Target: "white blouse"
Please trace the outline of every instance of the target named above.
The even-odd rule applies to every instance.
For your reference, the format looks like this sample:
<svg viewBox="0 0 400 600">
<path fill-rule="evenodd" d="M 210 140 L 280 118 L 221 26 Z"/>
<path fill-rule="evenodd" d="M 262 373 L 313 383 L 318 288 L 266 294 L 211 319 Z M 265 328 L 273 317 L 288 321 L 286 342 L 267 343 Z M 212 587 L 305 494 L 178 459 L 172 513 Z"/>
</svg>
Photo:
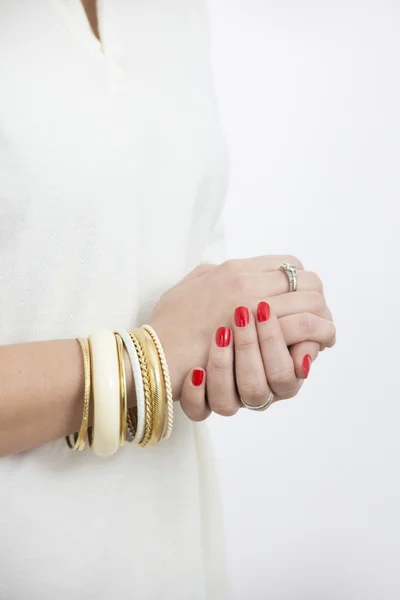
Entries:
<svg viewBox="0 0 400 600">
<path fill-rule="evenodd" d="M 209 60 L 209 28 L 203 0 L 103 0 L 98 3 L 101 45 L 92 33 L 79 0 L 16 0 L 0 3 L 0 344 L 85 335 L 99 328 L 133 327 L 145 322 L 158 297 L 201 261 L 222 259 L 217 223 L 223 203 L 227 172 L 227 156 L 218 116 Z M 221 520 L 210 446 L 204 427 L 195 427 L 178 408 L 175 428 L 171 440 L 147 449 L 126 446 L 110 459 L 100 459 L 88 451 L 73 454 L 62 441 L 0 460 L 0 597 L 9 600 L 84 600 L 96 599 L 177 600 L 224 599 L 225 581 Z"/>
</svg>

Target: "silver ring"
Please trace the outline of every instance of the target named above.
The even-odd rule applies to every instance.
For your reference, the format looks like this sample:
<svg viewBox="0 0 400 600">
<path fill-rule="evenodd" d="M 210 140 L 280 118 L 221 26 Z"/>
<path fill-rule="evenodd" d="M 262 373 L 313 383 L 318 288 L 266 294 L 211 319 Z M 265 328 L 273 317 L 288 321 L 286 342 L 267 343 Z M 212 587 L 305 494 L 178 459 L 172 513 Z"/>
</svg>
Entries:
<svg viewBox="0 0 400 600">
<path fill-rule="evenodd" d="M 288 278 L 289 282 L 289 291 L 294 293 L 297 289 L 297 269 L 295 265 L 293 265 L 286 263 L 282 263 L 281 267 L 280 265 L 280 270 L 284 271 L 286 274 Z"/>
<path fill-rule="evenodd" d="M 240 400 L 244 407 L 250 410 L 255 411 L 262 411 L 267 409 L 272 403 L 274 399 L 274 395 L 273 392 L 270 392 L 268 399 L 266 402 L 260 405 L 256 406 L 250 405 L 247 403 L 240 397 Z"/>
</svg>

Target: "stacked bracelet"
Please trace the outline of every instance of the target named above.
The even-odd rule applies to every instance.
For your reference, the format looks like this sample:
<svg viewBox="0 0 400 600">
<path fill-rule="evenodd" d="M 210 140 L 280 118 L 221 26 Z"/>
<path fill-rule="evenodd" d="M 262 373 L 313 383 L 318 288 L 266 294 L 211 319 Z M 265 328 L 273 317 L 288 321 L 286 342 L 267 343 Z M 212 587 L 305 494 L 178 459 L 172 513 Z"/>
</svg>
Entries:
<svg viewBox="0 0 400 600">
<path fill-rule="evenodd" d="M 121 330 L 116 331 L 122 339 L 130 361 L 134 382 L 137 406 L 136 407 L 136 427 L 134 427 L 132 423 L 133 431 L 131 431 L 132 441 L 138 443 L 143 440 L 145 432 L 145 399 L 143 381 L 138 355 L 131 337 L 127 331 Z M 128 410 L 128 424 L 132 419 L 132 414 L 131 410 Z"/>
<path fill-rule="evenodd" d="M 163 432 L 166 409 L 165 387 L 163 382 L 161 366 L 159 360 L 158 354 L 150 336 L 144 329 L 136 329 L 131 333 L 135 336 L 141 347 L 147 364 L 147 369 L 149 381 L 150 400 L 152 404 L 152 419 L 150 436 L 148 441 L 148 445 L 155 445 L 161 440 Z"/>
<path fill-rule="evenodd" d="M 115 337 L 117 347 L 117 351 L 119 367 L 120 395 L 120 409 L 121 413 L 120 420 L 120 444 L 122 447 L 125 443 L 126 438 L 127 420 L 127 392 L 126 373 L 125 368 L 124 355 L 123 342 L 120 336 L 116 332 Z"/>
<path fill-rule="evenodd" d="M 167 407 L 167 416 L 163 433 L 163 438 L 168 439 L 171 434 L 173 426 L 173 398 L 171 381 L 167 361 L 160 341 L 154 329 L 149 325 L 144 325 L 143 327 L 151 337 L 158 353 L 162 371 L 164 381 Z"/>
<path fill-rule="evenodd" d="M 74 450 L 84 450 L 88 428 L 91 391 L 91 372 L 90 349 L 88 340 L 83 338 L 79 338 L 78 341 L 81 347 L 84 366 L 84 404 L 82 420 L 79 432 L 78 434 L 74 434 L 74 442 L 71 441 L 71 436 L 67 436 L 66 440 L 69 447 Z"/>
<path fill-rule="evenodd" d="M 91 366 L 92 370 L 94 403 L 93 412 L 93 435 L 92 446 L 94 453 L 100 456 L 111 456 L 118 450 L 120 438 L 120 400 L 119 367 L 116 340 L 114 335 L 111 331 L 101 330 L 88 337 L 91 350 Z"/>
<path fill-rule="evenodd" d="M 66 437 L 67 445 L 74 450 L 83 450 L 87 437 L 94 453 L 100 456 L 111 456 L 128 440 L 142 447 L 153 445 L 170 436 L 173 425 L 173 401 L 171 384 L 168 367 L 161 343 L 156 333 L 149 325 L 129 331 L 120 330 L 114 332 L 103 330 L 90 335 L 88 339 L 78 339 L 81 346 L 84 368 L 84 403 L 82 420 L 79 432 Z M 136 409 L 128 408 L 126 369 L 124 357 L 124 349 L 126 350 L 133 376 L 136 395 Z M 91 398 L 93 407 L 92 428 L 88 427 Z"/>
</svg>

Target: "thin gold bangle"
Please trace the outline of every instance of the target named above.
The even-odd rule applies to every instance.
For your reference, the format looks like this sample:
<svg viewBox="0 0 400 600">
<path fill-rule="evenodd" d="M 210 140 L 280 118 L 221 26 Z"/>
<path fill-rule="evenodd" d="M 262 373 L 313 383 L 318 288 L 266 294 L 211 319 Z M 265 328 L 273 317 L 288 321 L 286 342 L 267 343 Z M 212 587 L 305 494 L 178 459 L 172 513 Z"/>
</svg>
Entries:
<svg viewBox="0 0 400 600">
<path fill-rule="evenodd" d="M 142 376 L 145 399 L 145 433 L 143 439 L 137 444 L 143 447 L 148 445 L 152 435 L 154 415 L 149 375 L 147 363 L 142 347 L 133 331 L 128 331 L 129 334 L 135 347 L 138 357 Z"/>
<path fill-rule="evenodd" d="M 130 438 L 126 437 L 130 444 L 134 441 L 136 435 L 137 429 L 137 416 L 136 407 L 134 408 L 128 409 L 127 414 L 127 433 L 129 433 Z"/>
<path fill-rule="evenodd" d="M 153 429 L 151 437 L 149 441 L 149 445 L 155 445 L 161 440 L 164 427 L 166 404 L 166 397 L 161 366 L 157 350 L 151 337 L 147 331 L 142 328 L 133 330 L 144 352 L 146 359 L 148 368 L 153 408 L 154 412 L 153 425 Z"/>
<path fill-rule="evenodd" d="M 122 340 L 119 334 L 115 333 L 119 366 L 120 392 L 120 410 L 121 414 L 120 421 L 120 445 L 124 446 L 126 440 L 127 420 L 127 391 L 126 374 L 124 358 L 124 349 Z"/>
<path fill-rule="evenodd" d="M 170 436 L 173 428 L 174 418 L 173 412 L 174 408 L 172 389 L 171 381 L 167 362 L 162 345 L 154 329 L 149 325 L 144 325 L 143 329 L 150 335 L 157 350 L 162 370 L 165 388 L 167 409 L 167 416 L 166 425 L 164 426 L 163 439 L 168 439 Z"/>
<path fill-rule="evenodd" d="M 84 366 L 84 403 L 82 419 L 79 433 L 73 435 L 74 443 L 71 442 L 71 436 L 66 436 L 66 441 L 69 447 L 73 450 L 83 450 L 85 446 L 86 438 L 88 430 L 89 414 L 91 391 L 91 373 L 90 350 L 88 339 L 84 338 L 78 338 L 81 348 Z"/>
</svg>

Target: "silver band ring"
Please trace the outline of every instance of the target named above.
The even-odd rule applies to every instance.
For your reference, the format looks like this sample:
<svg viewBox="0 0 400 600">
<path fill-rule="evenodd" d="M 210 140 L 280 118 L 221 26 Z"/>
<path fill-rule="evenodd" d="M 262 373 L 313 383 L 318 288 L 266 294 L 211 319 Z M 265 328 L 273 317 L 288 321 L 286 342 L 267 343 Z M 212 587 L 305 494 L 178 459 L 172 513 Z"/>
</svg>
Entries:
<svg viewBox="0 0 400 600">
<path fill-rule="evenodd" d="M 268 399 L 266 402 L 260 405 L 256 406 L 250 405 L 247 403 L 240 397 L 240 400 L 244 407 L 250 410 L 255 411 L 263 411 L 267 409 L 273 402 L 274 398 L 274 396 L 273 392 L 270 392 Z"/>
<path fill-rule="evenodd" d="M 294 293 L 297 289 L 297 269 L 295 265 L 293 265 L 286 263 L 282 263 L 282 264 L 279 269 L 286 273 L 287 276 L 289 281 L 289 291 Z"/>
</svg>

